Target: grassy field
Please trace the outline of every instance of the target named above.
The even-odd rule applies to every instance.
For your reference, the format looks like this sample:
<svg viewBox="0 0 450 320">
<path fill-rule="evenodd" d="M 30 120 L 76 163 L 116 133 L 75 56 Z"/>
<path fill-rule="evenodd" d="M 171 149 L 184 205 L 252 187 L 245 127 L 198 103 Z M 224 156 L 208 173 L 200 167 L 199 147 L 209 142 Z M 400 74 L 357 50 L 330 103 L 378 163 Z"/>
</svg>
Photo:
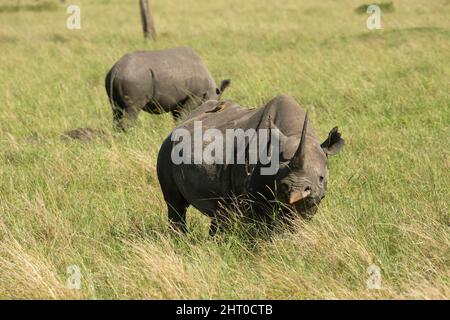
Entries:
<svg viewBox="0 0 450 320">
<path fill-rule="evenodd" d="M 137 0 L 70 1 L 81 6 L 81 30 L 66 30 L 67 10 L 56 1 L 22 1 L 23 10 L 15 10 L 15 0 L 1 0 L 0 11 L 0 298 L 201 298 L 280 298 L 284 299 L 427 298 L 450 299 L 449 135 L 450 111 L 450 0 L 394 0 L 394 7 L 382 16 L 382 30 L 367 30 L 367 15 L 356 10 L 365 1 L 351 0 L 340 1 L 198 0 L 152 0 L 159 41 L 143 42 Z M 312 222 L 299 222 L 295 231 L 276 235 L 271 241 L 259 239 L 250 246 L 245 236 L 234 232 L 219 240 L 207 237 L 208 219 L 191 208 L 188 213 L 189 236 L 174 238 L 168 229 L 165 206 L 156 176 L 156 156 L 162 141 L 175 125 L 170 115 L 141 114 L 139 126 L 127 135 L 112 132 L 112 115 L 103 86 L 105 73 L 121 55 L 132 50 L 165 48 L 184 45 L 196 48 L 217 80 L 229 77 L 233 82 L 223 97 L 252 108 L 279 94 L 289 94 L 310 111 L 311 119 L 323 139 L 331 128 L 338 124 L 347 143 L 342 153 L 330 160 L 329 192 Z M 113 137 L 89 143 L 61 139 L 63 132 L 79 127 L 106 129 Z M 82 273 L 80 290 L 67 289 L 67 267 L 76 264 Z M 368 267 L 373 264 L 381 269 L 381 290 L 367 289 Z"/>
</svg>

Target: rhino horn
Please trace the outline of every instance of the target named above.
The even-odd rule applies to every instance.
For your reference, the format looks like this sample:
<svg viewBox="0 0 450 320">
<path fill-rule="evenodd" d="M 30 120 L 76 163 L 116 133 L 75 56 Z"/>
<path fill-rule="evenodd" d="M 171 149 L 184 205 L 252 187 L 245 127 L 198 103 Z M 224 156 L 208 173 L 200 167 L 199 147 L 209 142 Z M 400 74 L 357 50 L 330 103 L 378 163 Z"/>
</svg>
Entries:
<svg viewBox="0 0 450 320">
<path fill-rule="evenodd" d="M 305 157 L 306 149 L 305 151 L 306 139 L 306 135 L 308 120 L 308 112 L 306 112 L 302 131 L 300 142 L 298 147 L 293 157 L 290 162 L 291 166 L 292 167 L 296 167 L 302 169 L 305 163 Z"/>
</svg>

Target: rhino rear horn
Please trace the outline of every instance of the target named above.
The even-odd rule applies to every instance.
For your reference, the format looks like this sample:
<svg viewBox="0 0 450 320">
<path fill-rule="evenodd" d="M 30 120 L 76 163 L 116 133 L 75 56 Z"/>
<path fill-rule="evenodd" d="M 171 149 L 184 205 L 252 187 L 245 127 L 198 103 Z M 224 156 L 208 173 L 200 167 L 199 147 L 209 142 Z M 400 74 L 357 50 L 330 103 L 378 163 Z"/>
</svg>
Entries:
<svg viewBox="0 0 450 320">
<path fill-rule="evenodd" d="M 291 165 L 292 167 L 303 168 L 303 167 L 305 163 L 305 156 L 306 152 L 305 148 L 306 142 L 306 135 L 308 120 L 308 112 L 306 112 L 302 130 L 300 142 L 298 147 L 292 159 L 291 160 Z"/>
</svg>

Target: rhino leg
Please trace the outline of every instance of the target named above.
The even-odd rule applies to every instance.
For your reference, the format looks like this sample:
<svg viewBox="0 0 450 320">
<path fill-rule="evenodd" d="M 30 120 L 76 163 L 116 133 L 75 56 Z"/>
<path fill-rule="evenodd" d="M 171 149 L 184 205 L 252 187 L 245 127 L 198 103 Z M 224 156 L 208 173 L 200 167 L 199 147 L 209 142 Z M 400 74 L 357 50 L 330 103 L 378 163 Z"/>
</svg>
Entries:
<svg viewBox="0 0 450 320">
<path fill-rule="evenodd" d="M 209 236 L 213 237 L 218 233 L 225 233 L 230 229 L 231 223 L 228 221 L 215 217 L 211 219 L 211 222 L 209 230 Z"/>
<path fill-rule="evenodd" d="M 184 101 L 180 102 L 178 106 L 174 108 L 171 112 L 173 117 L 175 121 L 182 120 L 183 120 L 194 110 L 199 106 L 202 104 L 203 100 L 200 98 L 196 96 L 188 96 Z"/>
<path fill-rule="evenodd" d="M 142 108 L 143 102 L 138 100 L 137 101 L 133 101 L 133 99 L 128 96 L 127 95 L 124 99 L 124 107 L 122 111 L 122 117 L 119 121 L 119 125 L 121 129 L 126 130 L 132 127 L 136 124 L 139 113 L 140 112 Z"/>
<path fill-rule="evenodd" d="M 157 166 L 157 174 L 163 195 L 165 201 L 168 209 L 168 219 L 173 229 L 182 233 L 187 233 L 186 216 L 186 212 L 189 205 L 177 187 L 174 179 L 173 179 L 171 163 L 171 142 L 169 136 L 163 143 L 158 155 Z"/>
<path fill-rule="evenodd" d="M 187 232 L 186 216 L 186 212 L 189 204 L 184 198 L 176 187 L 171 180 L 162 179 L 160 177 L 160 181 L 164 180 L 168 183 L 161 184 L 163 194 L 168 210 L 168 216 L 169 222 L 173 230 L 183 233 Z"/>
<path fill-rule="evenodd" d="M 211 214 L 211 222 L 209 232 L 209 234 L 211 237 L 216 235 L 218 233 L 227 233 L 231 227 L 233 222 L 233 220 L 229 218 L 226 211 L 221 210 L 217 210 L 212 216 Z"/>
<path fill-rule="evenodd" d="M 121 124 L 122 128 L 127 129 L 131 128 L 132 127 L 136 124 L 137 120 L 140 110 L 137 108 L 133 106 L 125 109 L 124 115 L 121 121 Z"/>
<path fill-rule="evenodd" d="M 166 201 L 168 208 L 168 217 L 172 228 L 176 231 L 183 233 L 187 233 L 186 214 L 187 209 L 188 205 L 184 199 L 171 199 L 171 201 Z"/>
<path fill-rule="evenodd" d="M 139 113 L 141 108 L 137 107 L 127 96 L 123 101 L 118 99 L 113 102 L 112 106 L 113 116 L 113 120 L 114 128 L 117 130 L 125 131 L 129 129 L 136 124 Z"/>
<path fill-rule="evenodd" d="M 123 117 L 123 109 L 122 109 L 116 105 L 112 105 L 113 119 L 113 121 L 114 129 L 118 130 L 122 130 L 121 125 L 121 121 Z"/>
<path fill-rule="evenodd" d="M 219 222 L 217 218 L 215 217 L 214 216 L 211 220 L 211 222 L 209 232 L 209 236 L 211 236 L 212 237 L 216 235 L 218 230 L 219 230 Z"/>
</svg>

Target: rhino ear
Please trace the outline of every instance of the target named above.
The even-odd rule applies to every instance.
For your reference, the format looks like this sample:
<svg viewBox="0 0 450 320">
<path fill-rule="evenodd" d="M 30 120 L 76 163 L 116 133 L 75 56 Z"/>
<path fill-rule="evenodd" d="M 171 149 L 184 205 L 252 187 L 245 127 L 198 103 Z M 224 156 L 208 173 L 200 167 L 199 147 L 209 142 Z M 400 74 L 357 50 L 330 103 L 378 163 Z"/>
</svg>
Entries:
<svg viewBox="0 0 450 320">
<path fill-rule="evenodd" d="M 222 92 L 230 85 L 231 81 L 230 79 L 224 79 L 226 80 L 222 80 L 220 86 L 219 91 L 220 89 L 220 93 L 224 93 Z"/>
<path fill-rule="evenodd" d="M 341 138 L 341 134 L 338 131 L 338 127 L 334 127 L 329 133 L 328 137 L 321 145 L 322 148 L 326 155 L 334 155 L 340 152 L 345 143 L 344 139 Z"/>
</svg>

